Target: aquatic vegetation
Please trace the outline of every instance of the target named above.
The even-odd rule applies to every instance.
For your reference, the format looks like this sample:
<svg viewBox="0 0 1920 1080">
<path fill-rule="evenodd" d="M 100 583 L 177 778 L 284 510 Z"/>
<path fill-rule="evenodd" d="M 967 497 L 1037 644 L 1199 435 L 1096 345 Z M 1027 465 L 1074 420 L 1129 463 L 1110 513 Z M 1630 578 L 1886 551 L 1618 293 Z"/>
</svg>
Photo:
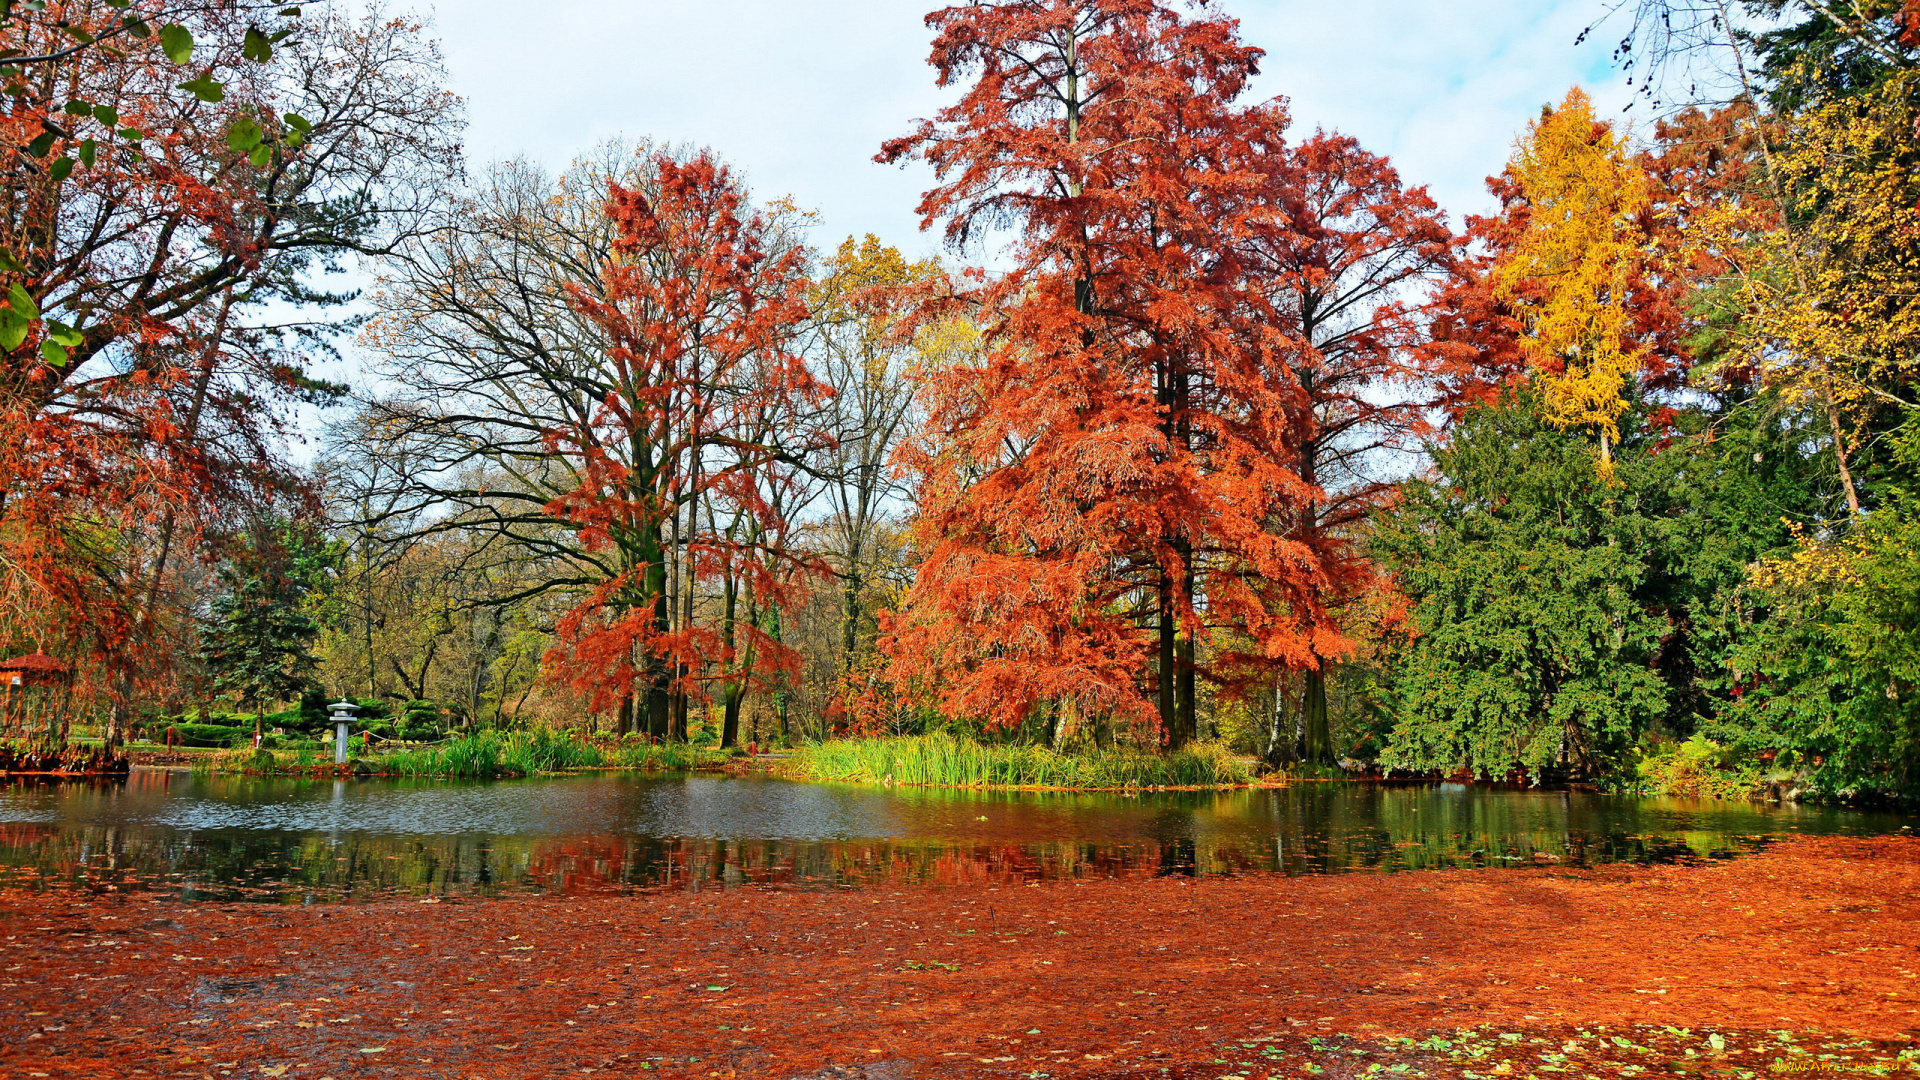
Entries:
<svg viewBox="0 0 1920 1080">
<path fill-rule="evenodd" d="M 781 771 L 796 778 L 866 783 L 890 783 L 947 786 L 1019 786 L 1097 789 L 1224 786 L 1246 783 L 1251 770 L 1219 744 L 1202 742 L 1165 755 L 1119 750 L 1066 754 L 1033 745 L 992 745 L 941 733 L 911 737 L 838 739 L 809 744 L 797 750 Z"/>
</svg>

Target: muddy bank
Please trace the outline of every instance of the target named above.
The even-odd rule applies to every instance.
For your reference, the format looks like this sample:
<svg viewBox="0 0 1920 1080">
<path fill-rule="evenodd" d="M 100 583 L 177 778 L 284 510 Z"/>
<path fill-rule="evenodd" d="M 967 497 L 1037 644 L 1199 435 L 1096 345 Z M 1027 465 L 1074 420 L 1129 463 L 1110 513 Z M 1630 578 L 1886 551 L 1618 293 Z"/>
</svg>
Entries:
<svg viewBox="0 0 1920 1080">
<path fill-rule="evenodd" d="M 311 906 L 191 905 L 139 896 L 0 892 L 0 1076 L 530 1077 L 595 1072 L 705 1076 L 1357 1076 L 1397 1062 L 1411 1075 L 1621 1075 L 1624 1064 L 1782 1073 L 1773 1063 L 1890 1061 L 1920 1024 L 1920 840 L 1824 838 L 1783 843 L 1760 855 L 1702 866 L 1457 871 L 1303 878 L 1165 879 L 828 892 L 749 888 L 602 898 L 406 901 Z"/>
</svg>

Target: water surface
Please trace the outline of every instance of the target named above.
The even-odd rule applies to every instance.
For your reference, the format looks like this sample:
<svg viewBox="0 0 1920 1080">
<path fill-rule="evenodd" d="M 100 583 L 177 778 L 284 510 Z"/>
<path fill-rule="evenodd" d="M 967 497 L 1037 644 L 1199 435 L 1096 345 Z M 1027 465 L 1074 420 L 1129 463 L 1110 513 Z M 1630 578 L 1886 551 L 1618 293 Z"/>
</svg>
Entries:
<svg viewBox="0 0 1920 1080">
<path fill-rule="evenodd" d="M 1792 834 L 1871 834 L 1898 831 L 1906 818 L 1841 809 L 1505 790 L 1479 786 L 1305 783 L 1282 789 L 1116 794 L 986 792 L 806 784 L 761 778 L 605 774 L 486 782 L 255 778 L 140 770 L 119 784 L 19 783 L 0 788 L 0 883 L 42 888 L 163 890 L 191 899 L 315 900 L 386 894 L 539 892 L 594 893 L 754 884 L 847 888 L 878 883 L 952 884 L 1063 877 L 1384 871 L 1542 863 L 1570 865 L 1727 857 Z"/>
</svg>

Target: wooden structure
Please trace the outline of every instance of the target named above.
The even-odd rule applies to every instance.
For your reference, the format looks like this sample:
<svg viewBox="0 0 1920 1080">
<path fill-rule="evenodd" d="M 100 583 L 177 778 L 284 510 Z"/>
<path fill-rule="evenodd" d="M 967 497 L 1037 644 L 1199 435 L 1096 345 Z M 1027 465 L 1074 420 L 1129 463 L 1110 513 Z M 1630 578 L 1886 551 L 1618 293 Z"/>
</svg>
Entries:
<svg viewBox="0 0 1920 1080">
<path fill-rule="evenodd" d="M 5 691 L 2 734 L 11 738 L 23 738 L 56 746 L 64 745 L 71 718 L 72 669 L 69 665 L 40 651 L 0 662 L 0 685 Z"/>
<path fill-rule="evenodd" d="M 39 772 L 124 773 L 126 760 L 105 747 L 83 752 L 67 745 L 73 714 L 73 670 L 68 664 L 39 651 L 0 662 L 0 758 L 0 772 Z"/>
</svg>

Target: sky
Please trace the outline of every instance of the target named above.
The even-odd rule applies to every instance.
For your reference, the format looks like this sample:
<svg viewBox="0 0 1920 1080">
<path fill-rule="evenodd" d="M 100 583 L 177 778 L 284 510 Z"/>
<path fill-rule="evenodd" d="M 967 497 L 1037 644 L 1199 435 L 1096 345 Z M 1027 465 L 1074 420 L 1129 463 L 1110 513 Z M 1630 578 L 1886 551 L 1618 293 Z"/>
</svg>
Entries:
<svg viewBox="0 0 1920 1080">
<path fill-rule="evenodd" d="M 931 178 L 922 167 L 884 167 L 871 160 L 884 139 L 901 134 L 945 100 L 926 61 L 930 36 L 922 22 L 931 0 L 539 0 L 440 0 L 426 9 L 444 46 L 452 86 L 468 103 L 467 145 L 473 163 L 520 155 L 556 169 L 603 138 L 622 137 L 709 145 L 742 172 L 760 200 L 786 195 L 821 216 L 812 240 L 821 247 L 869 231 L 916 257 L 939 249 L 935 236 L 920 233 L 914 208 Z M 1593 93 L 1603 112 L 1616 112 L 1631 99 L 1606 50 L 1622 31 L 1610 26 L 1582 46 L 1574 42 L 1607 0 L 1221 0 L 1222 10 L 1241 20 L 1243 40 L 1268 50 L 1254 96 L 1288 96 L 1296 126 L 1344 131 L 1395 162 L 1408 186 L 1423 185 L 1455 216 L 1492 209 L 1483 179 L 1501 168 L 1526 120 L 1577 83 Z"/>
</svg>

